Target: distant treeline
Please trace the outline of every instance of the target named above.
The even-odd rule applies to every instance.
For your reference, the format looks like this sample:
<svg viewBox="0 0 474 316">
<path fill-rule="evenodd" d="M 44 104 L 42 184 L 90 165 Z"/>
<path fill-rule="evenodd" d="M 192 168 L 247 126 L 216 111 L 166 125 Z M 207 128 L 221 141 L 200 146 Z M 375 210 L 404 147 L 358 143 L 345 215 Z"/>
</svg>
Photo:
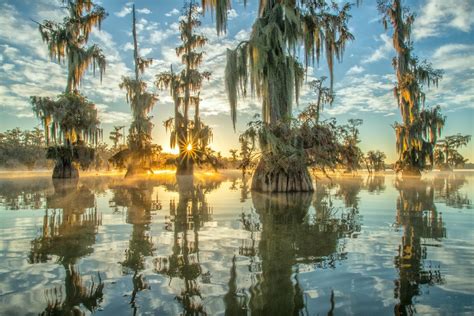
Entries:
<svg viewBox="0 0 474 316">
<path fill-rule="evenodd" d="M 0 168 L 17 169 L 29 169 L 27 170 L 38 169 L 51 168 L 53 162 L 46 159 L 46 149 L 44 139 L 44 134 L 42 130 L 38 128 L 34 128 L 33 130 L 22 130 L 17 128 L 0 133 Z"/>
</svg>

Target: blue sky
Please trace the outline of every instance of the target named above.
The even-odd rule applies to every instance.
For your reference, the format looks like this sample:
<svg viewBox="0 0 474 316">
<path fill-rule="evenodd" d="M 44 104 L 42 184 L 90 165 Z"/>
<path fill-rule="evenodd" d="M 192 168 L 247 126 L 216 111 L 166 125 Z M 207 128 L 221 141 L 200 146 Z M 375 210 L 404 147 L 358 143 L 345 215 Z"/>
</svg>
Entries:
<svg viewBox="0 0 474 316">
<path fill-rule="evenodd" d="M 396 160 L 395 137 L 391 126 L 400 116 L 392 91 L 395 78 L 391 62 L 394 53 L 389 34 L 382 28 L 374 0 L 367 0 L 358 8 L 354 6 L 349 26 L 356 39 L 347 47 L 343 62 L 335 65 L 335 87 L 336 99 L 332 107 L 325 109 L 324 118 L 336 117 L 340 123 L 355 117 L 364 119 L 361 131 L 362 150 L 380 149 L 387 153 L 389 163 Z M 66 74 L 65 67 L 49 60 L 46 48 L 32 19 L 40 21 L 47 19 L 59 21 L 65 16 L 59 0 L 0 0 L 0 131 L 17 127 L 32 128 L 40 124 L 33 116 L 28 99 L 30 95 L 53 96 L 64 91 Z M 472 30 L 474 26 L 474 0 L 416 0 L 404 2 L 418 15 L 413 31 L 416 53 L 420 58 L 432 61 L 435 67 L 444 70 L 445 74 L 438 88 L 427 89 L 427 106 L 440 104 L 448 120 L 443 136 L 458 133 L 474 134 L 474 38 Z M 200 31 L 210 39 L 209 44 L 204 48 L 205 60 L 201 69 L 213 72 L 212 79 L 204 84 L 201 103 L 203 120 L 214 129 L 213 147 L 225 156 L 230 148 L 238 148 L 238 134 L 245 129 L 246 124 L 260 109 L 258 100 L 249 98 L 239 102 L 237 133 L 232 130 L 228 104 L 224 89 L 223 76 L 225 64 L 225 52 L 247 38 L 256 15 L 257 0 L 250 0 L 245 9 L 241 1 L 235 0 L 229 16 L 229 27 L 226 36 L 217 36 L 211 16 L 205 15 Z M 102 83 L 89 72 L 84 78 L 80 91 L 98 106 L 103 127 L 106 134 L 116 125 L 129 125 L 130 111 L 125 98 L 125 92 L 118 87 L 122 77 L 132 74 L 131 2 L 118 0 L 97 0 L 109 13 L 100 31 L 95 29 L 90 41 L 101 46 L 108 58 L 107 70 Z M 140 54 L 154 59 L 153 66 L 147 70 L 144 79 L 149 82 L 149 87 L 161 96 L 152 114 L 155 127 L 153 132 L 154 142 L 168 149 L 169 139 L 162 122 L 173 114 L 173 104 L 166 91 L 157 91 L 152 84 L 155 74 L 169 69 L 172 63 L 175 69 L 181 66 L 173 48 L 179 43 L 177 24 L 183 4 L 182 0 L 136 0 Z M 308 79 L 328 75 L 324 59 L 321 64 L 309 69 Z M 314 96 L 305 88 L 297 111 L 306 105 Z M 468 147 L 461 151 L 469 160 L 474 160 L 474 146 L 472 142 Z"/>
</svg>

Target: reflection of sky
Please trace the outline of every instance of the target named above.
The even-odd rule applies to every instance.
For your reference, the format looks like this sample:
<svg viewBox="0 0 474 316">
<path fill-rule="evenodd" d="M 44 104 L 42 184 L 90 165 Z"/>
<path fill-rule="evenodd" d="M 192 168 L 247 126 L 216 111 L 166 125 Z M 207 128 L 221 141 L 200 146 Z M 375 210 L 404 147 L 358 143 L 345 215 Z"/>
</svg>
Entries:
<svg viewBox="0 0 474 316">
<path fill-rule="evenodd" d="M 396 203 L 399 193 L 394 186 L 395 180 L 394 176 L 386 176 L 383 183 L 386 189 L 368 192 L 369 179 L 364 175 L 358 180 L 344 179 L 344 187 L 357 182 L 360 187 L 357 199 L 360 217 L 361 231 L 350 238 L 341 238 L 335 251 L 347 253 L 347 258 L 336 262 L 334 268 L 302 263 L 294 266 L 293 271 L 299 270 L 298 280 L 305 293 L 308 311 L 312 314 L 326 314 L 330 309 L 330 294 L 334 291 L 337 314 L 390 314 L 398 301 L 394 297 L 394 281 L 400 277 L 394 266 L 404 227 L 395 225 L 396 215 Z M 62 286 L 65 278 L 64 268 L 55 262 L 55 256 L 48 263 L 30 264 L 26 261 L 30 247 L 30 242 L 41 234 L 44 210 L 7 211 L 2 209 L 0 213 L 0 314 L 17 313 L 37 313 L 45 308 L 44 290 Z M 211 273 L 210 283 L 198 282 L 206 311 L 210 314 L 223 314 L 226 308 L 222 299 L 227 292 L 233 254 L 237 254 L 237 289 L 248 289 L 257 275 L 249 272 L 250 258 L 238 255 L 238 250 L 244 240 L 251 240 L 250 232 L 243 230 L 239 220 L 241 212 L 249 213 L 252 207 L 251 198 L 240 204 L 241 190 L 230 190 L 231 181 L 223 181 L 219 187 L 206 195 L 206 200 L 212 211 L 212 219 L 199 230 L 199 257 L 202 273 Z M 471 307 L 461 308 L 472 301 L 473 251 L 472 213 L 470 209 L 455 209 L 438 200 L 436 207 L 446 225 L 447 237 L 441 240 L 422 239 L 421 243 L 427 247 L 427 258 L 421 262 L 427 268 L 440 266 L 444 284 L 420 285 L 420 295 L 415 298 L 417 311 L 432 313 L 451 311 L 469 311 Z M 105 283 L 103 307 L 106 314 L 118 314 L 130 308 L 129 302 L 132 291 L 132 274 L 124 275 L 120 263 L 124 260 L 133 228 L 127 221 L 127 207 L 116 213 L 108 204 L 114 195 L 105 182 L 99 185 L 101 193 L 96 194 L 96 206 L 103 219 L 96 234 L 93 254 L 77 260 L 77 267 L 85 284 L 90 284 L 93 278 L 97 283 L 97 271 Z M 170 212 L 170 200 L 178 201 L 179 194 L 157 185 L 152 192 L 152 198 L 161 201 L 162 209 L 153 211 L 149 234 L 155 246 L 154 256 L 145 258 L 143 274 L 152 289 L 138 292 L 137 301 L 140 311 L 152 310 L 169 315 L 179 314 L 183 309 L 175 299 L 184 286 L 183 280 L 169 278 L 154 272 L 154 259 L 172 254 L 173 232 L 165 230 L 166 217 Z M 340 180 L 335 178 L 333 187 L 329 190 L 334 207 L 339 210 L 344 210 L 344 200 L 339 186 Z M 466 182 L 460 191 L 472 200 L 474 175 L 467 173 Z M 192 230 L 188 235 L 189 240 L 195 240 Z M 312 205 L 308 213 L 317 214 Z M 426 183 L 430 184 L 431 176 L 426 176 Z M 42 189 L 52 193 L 51 186 Z M 256 233 L 257 246 L 261 236 Z M 85 178 L 79 183 L 91 183 Z M 121 181 L 115 178 L 115 185 Z M 5 192 L 0 191 L 0 196 L 4 196 Z M 235 187 L 240 188 L 241 181 Z"/>
</svg>

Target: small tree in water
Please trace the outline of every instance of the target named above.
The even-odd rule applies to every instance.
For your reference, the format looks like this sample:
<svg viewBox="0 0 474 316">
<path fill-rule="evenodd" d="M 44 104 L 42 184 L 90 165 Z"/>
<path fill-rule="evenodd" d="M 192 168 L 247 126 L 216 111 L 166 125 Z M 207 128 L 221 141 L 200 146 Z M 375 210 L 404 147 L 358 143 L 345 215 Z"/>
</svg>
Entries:
<svg viewBox="0 0 474 316">
<path fill-rule="evenodd" d="M 212 129 L 200 120 L 200 92 L 203 80 L 209 78 L 211 74 L 207 72 L 201 72 L 197 69 L 203 61 L 203 53 L 196 51 L 206 44 L 207 38 L 202 35 L 195 33 L 195 29 L 200 26 L 198 7 L 192 0 L 184 8 L 184 18 L 179 22 L 182 44 L 176 48 L 176 53 L 180 57 L 185 67 L 180 73 L 174 73 L 172 66 L 170 72 L 161 73 L 157 75 L 156 86 L 161 89 L 169 89 L 169 93 L 173 98 L 175 106 L 175 113 L 173 117 L 165 121 L 165 127 L 171 133 L 170 142 L 171 148 L 179 147 L 179 154 L 177 160 L 177 175 L 193 174 L 194 164 L 203 164 L 207 163 L 215 166 L 217 161 L 209 147 L 212 137 Z M 190 110 L 194 106 L 194 121 L 190 116 Z"/>
<path fill-rule="evenodd" d="M 231 109 L 231 115 L 235 128 L 237 100 L 238 96 L 246 96 L 249 84 L 251 93 L 262 100 L 262 117 L 263 125 L 260 131 L 260 147 L 265 154 L 261 158 L 253 177 L 252 189 L 265 192 L 312 191 L 313 187 L 304 157 L 304 148 L 294 138 L 287 142 L 291 123 L 293 102 L 298 100 L 301 86 L 303 82 L 305 69 L 297 60 L 298 47 L 303 46 L 306 66 L 320 60 L 321 49 L 325 49 L 332 89 L 334 59 L 341 60 L 347 42 L 353 38 L 346 25 L 350 17 L 349 12 L 351 5 L 347 3 L 341 7 L 334 3 L 329 4 L 324 1 L 267 1 L 261 0 L 257 19 L 254 24 L 250 39 L 239 44 L 235 50 L 228 50 L 225 82 Z M 203 1 L 203 7 L 215 9 L 218 32 L 224 32 L 230 0 Z"/>
<path fill-rule="evenodd" d="M 471 135 L 464 135 L 459 134 L 455 135 L 447 136 L 443 139 L 439 140 L 437 144 L 436 144 L 434 156 L 435 156 L 435 163 L 443 170 L 451 170 L 455 167 L 461 166 L 465 164 L 468 160 L 463 157 L 458 151 L 459 148 L 467 145 L 471 139 Z"/>
<path fill-rule="evenodd" d="M 151 162 L 153 154 L 153 146 L 151 143 L 151 134 L 153 126 L 151 119 L 148 115 L 151 111 L 158 100 L 158 96 L 152 93 L 146 92 L 147 84 L 139 78 L 152 63 L 152 59 L 144 59 L 139 54 L 136 30 L 135 6 L 133 4 L 132 19 L 132 31 L 134 47 L 134 58 L 135 74 L 134 78 L 126 77 L 123 78 L 120 87 L 126 91 L 127 101 L 131 106 L 133 120 L 129 128 L 128 143 L 128 148 L 121 151 L 112 157 L 112 161 L 118 165 L 127 165 L 127 171 L 126 176 L 131 176 L 143 174 L 147 174 L 151 168 Z"/>
<path fill-rule="evenodd" d="M 396 172 L 400 171 L 404 174 L 413 175 L 420 175 L 426 168 L 427 159 L 433 164 L 434 147 L 446 120 L 440 113 L 440 107 L 425 108 L 425 95 L 423 90 L 424 85 L 437 85 L 442 76 L 442 72 L 433 68 L 428 61 L 419 62 L 418 58 L 412 55 L 413 45 L 411 38 L 411 27 L 414 21 L 414 15 L 401 5 L 401 0 L 378 0 L 379 11 L 383 14 L 383 23 L 387 29 L 387 21 L 391 22 L 393 29 L 393 45 L 398 55 L 393 59 L 393 65 L 395 69 L 397 78 L 397 85 L 394 89 L 394 94 L 401 112 L 402 123 L 395 123 L 394 127 L 396 135 L 396 146 L 399 158 L 395 166 Z"/>
<path fill-rule="evenodd" d="M 73 178 L 78 177 L 78 171 L 75 164 L 79 163 L 84 169 L 92 162 L 94 155 L 94 150 L 86 145 L 97 144 L 102 135 L 95 105 L 79 93 L 78 87 L 87 68 L 92 65 L 94 72 L 98 67 L 101 79 L 105 70 L 106 64 L 105 58 L 100 48 L 96 45 L 86 46 L 91 31 L 94 26 L 100 27 L 102 21 L 107 15 L 103 8 L 93 4 L 91 0 L 63 0 L 69 13 L 62 24 L 47 20 L 39 23 L 39 28 L 43 41 L 48 44 L 48 48 L 51 59 L 61 62 L 67 62 L 67 84 L 65 92 L 54 99 L 47 97 L 31 97 L 31 101 L 35 115 L 42 121 L 45 131 L 45 137 L 48 147 L 47 158 L 57 160 L 53 172 L 53 178 Z"/>
<path fill-rule="evenodd" d="M 341 142 L 340 155 L 339 157 L 341 166 L 344 168 L 347 173 L 355 171 L 360 168 L 360 164 L 363 158 L 363 154 L 361 150 L 358 146 L 360 142 L 359 133 L 358 127 L 363 123 L 363 119 L 349 119 L 347 124 L 339 127 L 339 135 L 342 139 Z"/>
</svg>

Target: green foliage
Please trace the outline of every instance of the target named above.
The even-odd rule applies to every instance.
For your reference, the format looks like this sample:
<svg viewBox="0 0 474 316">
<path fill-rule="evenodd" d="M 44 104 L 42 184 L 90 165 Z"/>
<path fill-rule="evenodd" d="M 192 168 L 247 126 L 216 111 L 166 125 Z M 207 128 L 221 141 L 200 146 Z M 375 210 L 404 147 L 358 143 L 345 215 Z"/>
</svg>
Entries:
<svg viewBox="0 0 474 316">
<path fill-rule="evenodd" d="M 372 150 L 367 152 L 365 159 L 369 172 L 373 172 L 372 171 L 376 172 L 385 170 L 385 161 L 386 157 L 385 153 L 382 152 L 378 150 L 376 151 L 372 151 Z"/>
<path fill-rule="evenodd" d="M 341 7 L 336 4 L 329 5 L 322 1 L 313 2 L 309 1 L 292 2 L 286 1 L 261 1 L 260 3 L 260 14 L 255 23 L 249 40 L 239 44 L 235 50 L 228 50 L 227 54 L 226 77 L 226 89 L 229 99 L 232 119 L 235 127 L 237 100 L 239 96 L 243 97 L 247 96 L 247 88 L 249 84 L 251 93 L 262 99 L 262 119 L 267 124 L 273 124 L 280 120 L 287 120 L 291 118 L 292 106 L 294 101 L 298 102 L 300 90 L 304 77 L 304 70 L 302 66 L 297 60 L 297 46 L 304 45 L 305 61 L 306 66 L 319 62 L 321 51 L 325 50 L 327 63 L 330 71 L 331 90 L 333 79 L 333 65 L 335 59 L 341 60 L 346 43 L 354 38 L 348 30 L 347 23 L 350 17 L 349 12 L 351 5 L 347 3 Z"/>
<path fill-rule="evenodd" d="M 339 127 L 338 135 L 341 143 L 339 157 L 339 164 L 343 167 L 349 172 L 354 171 L 360 168 L 360 164 L 363 159 L 363 154 L 361 150 L 358 146 L 360 142 L 359 136 L 359 132 L 358 127 L 364 122 L 360 119 L 349 119 L 348 124 L 340 126 Z"/>
<path fill-rule="evenodd" d="M 63 145 L 72 144 L 81 141 L 90 144 L 97 144 L 102 135 L 102 130 L 98 128 L 99 122 L 95 105 L 87 100 L 87 98 L 76 92 L 77 93 L 63 93 L 55 100 L 48 97 L 38 97 L 34 96 L 30 98 L 34 114 L 40 119 L 45 130 L 45 138 L 48 146 L 50 143 Z"/>
<path fill-rule="evenodd" d="M 239 155 L 240 155 L 241 161 L 238 168 L 242 170 L 243 175 L 245 176 L 247 170 L 255 167 L 257 163 L 257 158 L 258 154 L 256 152 L 256 143 L 257 131 L 251 127 L 239 136 L 239 140 L 241 147 Z"/>
<path fill-rule="evenodd" d="M 126 127 L 124 126 L 113 126 L 114 130 L 110 132 L 110 134 L 109 138 L 113 143 L 113 149 L 117 149 L 121 140 L 124 139 L 124 134 L 120 131 Z"/>
<path fill-rule="evenodd" d="M 435 147 L 434 155 L 435 159 L 435 164 L 442 167 L 446 166 L 450 168 L 455 167 L 463 166 L 468 160 L 463 157 L 458 151 L 458 149 L 465 146 L 469 143 L 471 139 L 471 135 L 465 135 L 457 134 L 455 135 L 446 136 L 444 139 L 438 140 L 438 141 Z"/>
<path fill-rule="evenodd" d="M 46 151 L 43 131 L 36 127 L 34 130 L 22 130 L 17 128 L 0 133 L 0 168 L 21 168 L 26 167 L 27 169 L 40 168 L 48 168 L 48 163 L 45 158 L 45 153 Z"/>
<path fill-rule="evenodd" d="M 92 164 L 95 158 L 95 149 L 93 148 L 87 147 L 80 143 L 73 146 L 52 146 L 48 147 L 46 157 L 50 159 L 58 161 L 60 160 L 77 162 L 83 170 L 88 169 Z"/>
</svg>

